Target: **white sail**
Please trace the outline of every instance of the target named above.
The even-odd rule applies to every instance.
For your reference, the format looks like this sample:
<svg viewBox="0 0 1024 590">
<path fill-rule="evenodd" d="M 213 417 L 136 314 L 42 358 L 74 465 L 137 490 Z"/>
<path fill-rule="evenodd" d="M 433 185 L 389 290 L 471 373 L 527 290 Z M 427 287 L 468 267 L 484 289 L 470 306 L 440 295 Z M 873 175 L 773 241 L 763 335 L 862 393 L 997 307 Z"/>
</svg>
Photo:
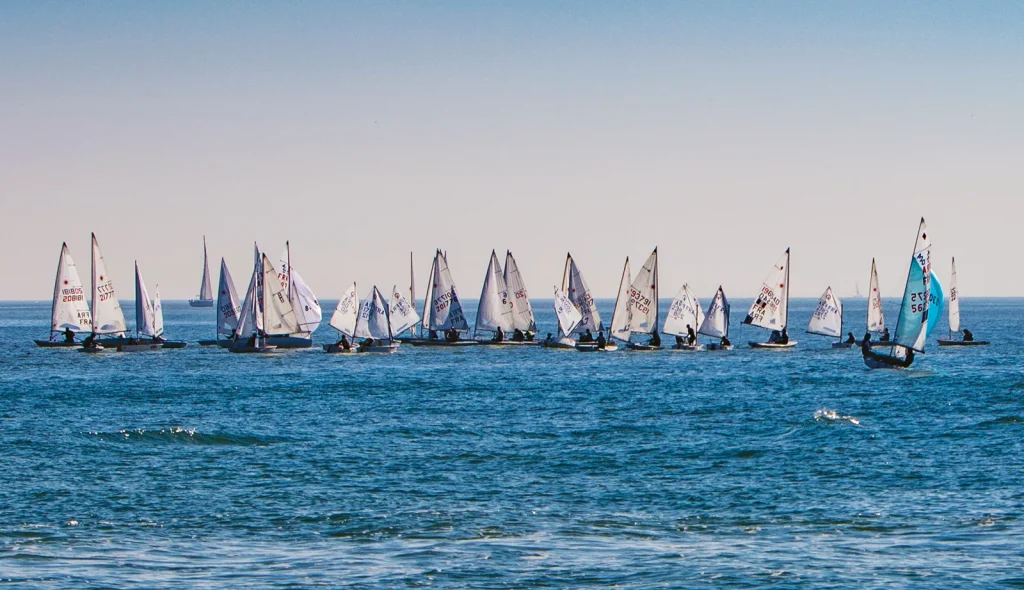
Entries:
<svg viewBox="0 0 1024 590">
<path fill-rule="evenodd" d="M 206 241 L 204 235 L 203 242 L 204 243 L 203 250 L 203 271 L 198 299 L 201 300 L 212 300 L 213 298 L 211 282 L 209 271 L 207 249 Z"/>
<path fill-rule="evenodd" d="M 84 294 L 84 288 L 66 243 L 62 247 L 56 274 L 51 315 L 51 332 L 58 332 L 68 329 L 75 331 L 81 331 L 90 330 L 92 326 L 90 309 Z"/>
<path fill-rule="evenodd" d="M 570 254 L 567 255 L 561 290 L 566 293 L 583 317 L 574 330 L 578 333 L 582 333 L 589 329 L 593 333 L 604 330 L 597 307 L 589 288 L 580 271 Z"/>
<path fill-rule="evenodd" d="M 153 307 L 137 263 L 136 261 L 135 268 L 135 284 L 136 332 L 140 335 L 151 336 L 155 335 L 155 331 Z"/>
<path fill-rule="evenodd" d="M 488 265 L 479 300 L 475 326 L 475 331 L 487 331 L 494 332 L 500 329 L 509 333 L 513 328 L 513 308 L 507 290 L 503 276 L 503 272 L 494 250 L 493 249 Z"/>
<path fill-rule="evenodd" d="M 432 295 L 428 329 L 433 330 L 468 330 L 469 327 L 445 257 L 439 249 L 435 255 L 431 297 Z"/>
<path fill-rule="evenodd" d="M 122 334 L 127 332 L 127 325 L 116 295 L 112 280 L 108 274 L 95 234 L 92 234 L 92 331 L 97 334 Z"/>
<path fill-rule="evenodd" d="M 656 247 L 634 279 L 630 289 L 629 309 L 631 314 L 630 323 L 630 332 L 635 333 L 655 333 L 658 329 L 658 266 L 657 249 Z"/>
<path fill-rule="evenodd" d="M 423 311 L 421 317 L 421 329 L 423 333 L 421 336 L 427 336 L 427 332 L 431 329 L 429 325 L 431 316 L 431 310 L 433 306 L 433 290 L 434 276 L 436 269 L 436 259 L 432 259 L 430 270 L 427 276 L 428 277 L 423 307 Z"/>
<path fill-rule="evenodd" d="M 728 337 L 729 325 L 730 305 L 725 295 L 722 287 L 720 286 L 708 309 L 707 313 L 704 320 L 697 331 L 701 334 L 716 338 Z"/>
<path fill-rule="evenodd" d="M 880 333 L 884 331 L 885 325 L 885 320 L 875 260 L 873 258 L 869 288 L 867 320 L 867 332 Z"/>
<path fill-rule="evenodd" d="M 949 327 L 950 333 L 959 332 L 961 328 L 960 323 L 959 296 L 957 280 L 957 274 L 955 262 L 955 258 L 953 258 L 950 282 L 949 307 Z"/>
<path fill-rule="evenodd" d="M 328 324 L 350 338 L 354 336 L 357 321 L 359 306 L 356 283 L 353 283 L 351 287 L 345 292 L 339 300 Z"/>
<path fill-rule="evenodd" d="M 583 315 L 575 304 L 565 292 L 557 287 L 555 287 L 553 304 L 559 327 L 562 334 L 569 335 L 573 333 L 583 319 Z"/>
<path fill-rule="evenodd" d="M 415 278 L 413 259 L 413 253 L 410 251 L 410 277 L 408 297 L 409 295 L 408 303 L 415 309 L 416 301 Z M 410 326 L 410 334 L 415 336 L 417 330 L 417 326 Z M 416 318 L 419 318 L 418 314 Z"/>
<path fill-rule="evenodd" d="M 630 327 L 631 316 L 630 295 L 631 274 L 629 258 L 627 257 L 625 261 L 621 277 L 610 327 L 610 336 L 625 341 L 629 341 L 631 332 Z"/>
<path fill-rule="evenodd" d="M 294 310 L 298 325 L 297 334 L 305 335 L 310 334 L 318 328 L 322 320 L 322 309 L 314 293 L 298 272 L 290 262 L 290 242 L 286 242 L 286 247 L 279 260 L 278 276 Z"/>
<path fill-rule="evenodd" d="M 255 332 L 262 332 L 264 327 L 261 292 L 263 279 L 261 257 L 258 247 L 254 243 L 254 257 L 253 270 L 243 303 L 240 309 L 240 318 L 233 333 L 237 338 Z"/>
<path fill-rule="evenodd" d="M 241 308 L 231 275 L 224 259 L 222 257 L 221 262 L 217 303 L 217 334 L 230 335 L 238 325 Z"/>
<path fill-rule="evenodd" d="M 704 321 L 705 315 L 696 296 L 687 284 L 684 284 L 671 303 L 662 331 L 668 335 L 688 336 L 687 326 L 696 331 Z"/>
<path fill-rule="evenodd" d="M 420 318 L 414 307 L 409 301 L 401 292 L 396 285 L 394 287 L 389 309 L 392 335 L 396 336 L 408 329 L 414 328 L 420 320 Z"/>
<path fill-rule="evenodd" d="M 920 223 L 901 308 L 893 340 L 901 346 L 923 352 L 927 334 L 928 314 L 929 310 L 931 265 L 930 258 L 930 241 L 928 237 L 924 217 Z"/>
<path fill-rule="evenodd" d="M 771 330 L 781 330 L 785 328 L 788 318 L 788 288 L 790 251 L 787 247 L 786 251 L 775 265 L 772 271 L 765 279 L 757 298 L 751 307 L 743 323 Z"/>
<path fill-rule="evenodd" d="M 372 338 L 376 340 L 385 339 L 390 340 L 392 336 L 390 331 L 388 305 L 375 285 L 367 298 L 360 303 L 358 316 L 354 334 L 355 338 Z"/>
<path fill-rule="evenodd" d="M 265 253 L 262 257 L 263 281 L 263 300 L 262 304 L 264 331 L 267 335 L 288 335 L 298 333 L 299 329 L 294 310 L 284 288 L 281 283 L 276 269 Z"/>
<path fill-rule="evenodd" d="M 811 334 L 842 338 L 842 303 L 839 298 L 834 295 L 830 285 L 820 298 L 807 328 L 807 332 Z"/>
<path fill-rule="evenodd" d="M 529 331 L 536 332 L 537 328 L 526 286 L 511 251 L 507 251 L 504 272 L 504 279 L 507 291 L 512 302 L 513 314 L 513 327 L 525 332 Z"/>
<path fill-rule="evenodd" d="M 159 285 L 156 286 L 153 302 L 153 332 L 152 336 L 157 337 L 161 336 L 164 332 L 164 321 L 162 309 L 162 303 L 159 292 Z"/>
</svg>

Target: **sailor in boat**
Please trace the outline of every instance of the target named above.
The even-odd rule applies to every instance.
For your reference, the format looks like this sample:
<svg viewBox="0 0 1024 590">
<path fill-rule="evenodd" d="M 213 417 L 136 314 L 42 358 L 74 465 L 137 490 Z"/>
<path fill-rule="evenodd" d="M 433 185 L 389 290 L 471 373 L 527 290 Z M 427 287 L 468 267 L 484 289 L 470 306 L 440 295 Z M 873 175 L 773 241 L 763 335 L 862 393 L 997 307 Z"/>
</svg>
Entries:
<svg viewBox="0 0 1024 590">
<path fill-rule="evenodd" d="M 884 328 L 883 334 L 882 335 L 880 339 L 880 342 L 889 342 L 890 340 L 890 333 L 888 328 Z"/>
<path fill-rule="evenodd" d="M 660 347 L 661 345 L 660 334 L 656 331 L 652 333 L 651 339 L 648 344 L 653 347 Z"/>
<path fill-rule="evenodd" d="M 373 346 L 374 342 L 373 338 L 367 338 L 361 342 L 356 352 L 366 352 L 369 348 Z"/>
<path fill-rule="evenodd" d="M 438 340 L 438 335 L 436 330 L 430 330 L 428 335 L 428 339 L 431 340 Z"/>
<path fill-rule="evenodd" d="M 493 342 L 501 342 L 505 340 L 505 335 L 501 327 L 498 326 L 492 339 Z"/>
<path fill-rule="evenodd" d="M 515 342 L 521 342 L 525 341 L 525 336 L 523 332 L 519 329 L 515 327 L 511 340 Z"/>
<path fill-rule="evenodd" d="M 852 333 L 853 332 L 848 332 L 848 335 L 846 341 L 847 344 L 855 344 L 855 338 Z"/>
<path fill-rule="evenodd" d="M 95 333 L 92 333 L 84 339 L 82 343 L 83 347 L 89 349 L 96 348 L 95 337 Z"/>
<path fill-rule="evenodd" d="M 777 330 L 773 330 L 770 335 L 768 341 L 769 343 L 785 345 L 789 343 L 787 328 L 783 328 L 781 332 Z"/>
<path fill-rule="evenodd" d="M 686 327 L 687 331 L 687 343 L 691 346 L 695 345 L 697 338 L 696 334 L 693 328 L 689 325 L 688 323 Z"/>
<path fill-rule="evenodd" d="M 963 337 L 963 341 L 966 342 L 972 342 L 974 341 L 974 337 L 971 331 L 966 328 L 962 330 Z"/>
<path fill-rule="evenodd" d="M 599 349 L 605 349 L 607 342 L 603 334 L 603 331 L 600 331 L 596 340 L 598 350 Z"/>
<path fill-rule="evenodd" d="M 545 346 L 551 346 L 553 343 L 552 337 L 552 333 L 547 333 L 544 343 Z"/>
<path fill-rule="evenodd" d="M 525 339 L 530 342 L 534 341 L 535 337 L 535 333 L 533 331 L 527 330 L 525 334 Z"/>
<path fill-rule="evenodd" d="M 345 334 L 342 334 L 340 340 L 335 345 L 343 350 L 348 351 L 351 349 L 351 345 L 347 338 Z"/>
<path fill-rule="evenodd" d="M 63 333 L 65 343 L 74 343 L 74 332 L 70 328 L 66 327 Z"/>
<path fill-rule="evenodd" d="M 456 342 L 459 338 L 459 334 L 457 330 L 453 328 L 451 328 L 445 332 L 445 338 L 447 342 Z"/>
<path fill-rule="evenodd" d="M 723 348 L 726 347 L 731 346 L 731 342 L 729 340 L 726 336 L 722 336 L 721 341 L 720 339 L 720 344 Z"/>
<path fill-rule="evenodd" d="M 683 347 L 685 343 L 681 335 L 676 335 L 675 338 L 675 342 L 676 348 L 681 348 Z"/>
<path fill-rule="evenodd" d="M 590 343 L 594 341 L 593 335 L 588 327 L 583 335 L 580 336 L 579 341 L 581 343 Z"/>
</svg>

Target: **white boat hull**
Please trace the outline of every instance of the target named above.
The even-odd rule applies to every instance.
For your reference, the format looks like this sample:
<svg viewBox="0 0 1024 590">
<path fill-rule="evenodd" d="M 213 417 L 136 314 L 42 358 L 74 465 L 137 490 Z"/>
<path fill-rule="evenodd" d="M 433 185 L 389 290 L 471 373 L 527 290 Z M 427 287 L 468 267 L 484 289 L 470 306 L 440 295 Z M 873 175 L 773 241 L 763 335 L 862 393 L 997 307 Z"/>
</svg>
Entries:
<svg viewBox="0 0 1024 590">
<path fill-rule="evenodd" d="M 785 350 L 792 349 L 796 346 L 797 342 L 798 341 L 792 340 L 784 344 L 780 343 L 764 342 L 747 342 L 751 348 L 758 349 Z"/>
<path fill-rule="evenodd" d="M 215 302 L 213 299 L 205 300 L 194 299 L 190 299 L 189 302 L 190 307 L 199 308 L 210 308 L 214 307 Z"/>
<path fill-rule="evenodd" d="M 117 347 L 117 352 L 146 352 L 159 351 L 162 347 L 162 343 L 138 343 L 134 344 L 122 344 Z"/>
<path fill-rule="evenodd" d="M 549 341 L 544 341 L 544 348 L 563 349 L 576 349 L 577 343 L 574 339 L 564 337 L 558 338 L 560 339 Z"/>
<path fill-rule="evenodd" d="M 701 351 L 705 350 L 705 346 L 701 344 L 696 344 L 692 345 L 686 344 L 676 344 L 671 347 L 672 350 L 687 351 Z"/>
</svg>

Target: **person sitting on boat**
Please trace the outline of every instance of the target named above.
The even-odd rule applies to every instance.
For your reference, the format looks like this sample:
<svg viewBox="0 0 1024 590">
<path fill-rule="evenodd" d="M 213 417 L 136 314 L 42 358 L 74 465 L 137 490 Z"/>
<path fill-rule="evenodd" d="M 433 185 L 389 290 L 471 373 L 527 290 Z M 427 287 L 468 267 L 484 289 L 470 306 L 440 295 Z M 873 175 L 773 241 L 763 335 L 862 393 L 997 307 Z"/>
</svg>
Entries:
<svg viewBox="0 0 1024 590">
<path fill-rule="evenodd" d="M 496 342 L 500 342 L 504 341 L 505 334 L 500 326 L 498 326 L 492 339 L 492 341 Z"/>
<path fill-rule="evenodd" d="M 723 348 L 726 347 L 731 346 L 731 342 L 729 340 L 726 336 L 723 336 L 720 340 L 720 344 Z"/>
<path fill-rule="evenodd" d="M 428 335 L 428 339 L 431 340 L 438 340 L 438 335 L 436 330 L 430 330 Z"/>
<path fill-rule="evenodd" d="M 66 327 L 63 333 L 65 343 L 74 343 L 74 332 L 68 327 Z"/>
<path fill-rule="evenodd" d="M 525 339 L 530 342 L 534 341 L 535 337 L 535 333 L 533 331 L 527 330 L 525 334 Z"/>
<path fill-rule="evenodd" d="M 82 343 L 84 348 L 94 348 L 97 346 L 95 340 L 96 334 L 92 333 L 84 339 Z"/>
<path fill-rule="evenodd" d="M 871 348 L 871 332 L 866 332 L 861 345 L 862 349 L 862 352 L 866 353 L 870 352 Z"/>
<path fill-rule="evenodd" d="M 351 349 L 351 345 L 347 338 L 345 334 L 342 334 L 340 340 L 335 345 L 343 350 L 348 351 Z"/>
<path fill-rule="evenodd" d="M 780 343 L 781 339 L 781 333 L 777 330 L 773 330 L 768 338 L 768 342 L 773 344 Z"/>
<path fill-rule="evenodd" d="M 451 342 L 456 342 L 459 338 L 459 334 L 457 330 L 453 328 L 451 328 L 446 332 L 445 337 L 446 341 Z"/>
<path fill-rule="evenodd" d="M 255 347 L 257 338 L 255 334 L 254 334 L 249 337 L 249 338 L 247 342 L 247 346 L 251 347 Z"/>
<path fill-rule="evenodd" d="M 357 352 L 366 352 L 369 348 L 373 346 L 375 340 L 371 337 L 362 341 L 359 346 Z"/>
<path fill-rule="evenodd" d="M 963 336 L 963 341 L 966 342 L 971 342 L 975 340 L 971 331 L 966 328 L 962 330 Z"/>
<path fill-rule="evenodd" d="M 652 347 L 661 347 L 661 342 L 659 333 L 656 330 L 652 335 L 651 339 L 649 343 Z"/>
<path fill-rule="evenodd" d="M 605 349 L 607 342 L 603 334 L 603 331 L 600 331 L 596 340 L 598 350 L 599 349 Z"/>
<path fill-rule="evenodd" d="M 848 334 L 847 338 L 845 342 L 848 344 L 854 344 L 856 341 L 854 336 L 852 332 L 848 332 Z"/>
<path fill-rule="evenodd" d="M 550 346 L 553 344 L 552 337 L 552 333 L 547 333 L 544 343 L 545 346 Z"/>
<path fill-rule="evenodd" d="M 687 329 L 687 342 L 691 347 L 696 343 L 697 339 L 696 333 L 692 327 L 688 323 L 686 327 Z"/>
<path fill-rule="evenodd" d="M 784 344 L 782 345 L 788 344 L 789 340 L 788 335 L 787 328 L 784 327 L 781 332 L 780 344 Z"/>
<path fill-rule="evenodd" d="M 880 338 L 880 342 L 889 342 L 890 340 L 890 333 L 888 328 L 884 328 L 882 336 Z"/>
<path fill-rule="evenodd" d="M 685 343 L 681 335 L 676 335 L 675 338 L 675 345 L 677 349 L 683 347 Z"/>
<path fill-rule="evenodd" d="M 523 342 L 525 339 L 524 333 L 519 329 L 515 327 L 511 340 L 515 342 Z"/>
<path fill-rule="evenodd" d="M 593 342 L 594 338 L 589 328 L 580 336 L 579 341 L 581 343 L 588 343 Z"/>
</svg>

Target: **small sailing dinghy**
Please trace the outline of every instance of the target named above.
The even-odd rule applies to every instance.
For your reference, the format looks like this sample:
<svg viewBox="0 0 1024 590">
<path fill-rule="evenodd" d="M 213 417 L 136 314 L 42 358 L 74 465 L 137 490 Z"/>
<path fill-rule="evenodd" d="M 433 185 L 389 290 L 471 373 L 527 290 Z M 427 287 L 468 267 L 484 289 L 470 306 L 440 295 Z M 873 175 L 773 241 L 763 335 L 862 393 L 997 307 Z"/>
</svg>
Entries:
<svg viewBox="0 0 1024 590">
<path fill-rule="evenodd" d="M 882 297 L 880 291 L 876 262 L 873 257 L 869 287 L 867 314 L 867 322 L 866 329 L 868 334 L 882 334 L 885 330 L 885 320 Z M 886 343 L 872 341 L 872 345 L 883 345 Z M 862 341 L 858 340 L 856 344 L 863 345 Z"/>
<path fill-rule="evenodd" d="M 633 281 L 629 291 L 628 307 L 629 311 L 629 336 L 640 334 L 650 334 L 650 339 L 646 342 L 626 341 L 627 349 L 635 351 L 653 351 L 662 349 L 658 328 L 659 319 L 658 298 L 658 252 L 655 248 Z"/>
<path fill-rule="evenodd" d="M 92 337 L 101 336 L 94 340 L 95 344 L 109 348 L 114 348 L 128 340 L 127 336 L 128 330 L 124 315 L 117 298 L 112 280 L 107 271 L 104 259 L 99 247 L 95 234 L 92 234 L 92 283 L 93 287 L 92 296 Z"/>
<path fill-rule="evenodd" d="M 474 340 L 482 332 L 490 335 L 485 340 L 477 340 L 483 344 L 504 344 L 511 334 L 514 327 L 513 309 L 504 278 L 504 274 L 494 250 L 492 250 L 478 303 L 474 332 Z"/>
<path fill-rule="evenodd" d="M 354 337 L 356 325 L 359 315 L 359 306 L 356 283 L 354 282 L 339 300 L 329 322 L 330 326 L 336 330 L 342 337 L 335 343 L 323 345 L 323 351 L 330 353 L 346 353 L 355 352 L 351 341 Z"/>
<path fill-rule="evenodd" d="M 268 342 L 268 335 L 287 335 L 296 331 L 297 325 L 294 312 L 281 284 L 274 266 L 267 257 L 256 248 L 253 272 L 242 307 L 240 318 L 233 335 L 233 341 L 229 349 L 233 353 L 247 353 L 263 354 L 276 352 L 278 347 Z"/>
<path fill-rule="evenodd" d="M 632 278 L 629 259 L 627 255 L 623 268 L 617 293 L 615 305 L 609 329 L 609 338 L 604 351 L 613 351 L 618 350 L 617 342 L 628 343 L 630 339 L 630 330 L 631 314 L 630 295 Z"/>
<path fill-rule="evenodd" d="M 568 335 L 573 333 L 585 317 L 584 315 L 564 290 L 554 287 L 553 307 L 558 323 L 559 338 L 553 339 L 548 335 L 543 344 L 546 348 L 563 349 L 578 349 L 578 343 Z"/>
<path fill-rule="evenodd" d="M 355 353 L 383 353 L 390 354 L 396 352 L 400 346 L 399 342 L 394 341 L 390 316 L 390 307 L 388 301 L 375 285 L 366 299 L 360 302 L 358 316 L 353 334 L 355 338 L 363 338 L 362 342 L 355 346 Z"/>
<path fill-rule="evenodd" d="M 214 306 L 214 301 L 209 272 L 207 249 L 206 240 L 204 235 L 203 240 L 203 270 L 198 298 L 188 300 L 191 307 L 199 307 L 206 308 Z"/>
<path fill-rule="evenodd" d="M 88 304 L 85 299 L 84 288 L 66 243 L 63 242 L 57 267 L 51 311 L 50 336 L 49 340 L 33 340 L 38 347 L 74 348 L 82 345 L 74 339 L 77 333 L 89 331 L 92 327 L 91 314 Z"/>
<path fill-rule="evenodd" d="M 144 352 L 157 351 L 162 348 L 162 342 L 157 340 L 162 333 L 162 313 L 159 321 L 160 325 L 158 330 L 157 320 L 153 303 L 149 297 L 147 290 L 136 260 L 135 267 L 135 296 L 136 318 L 136 338 L 131 338 L 117 346 L 117 352 Z"/>
<path fill-rule="evenodd" d="M 688 284 L 684 284 L 674 298 L 669 308 L 662 332 L 677 337 L 672 349 L 688 351 L 700 351 L 704 349 L 703 345 L 697 342 L 696 338 L 697 330 L 704 321 L 704 313 L 697 298 L 690 288 Z M 692 333 L 692 342 L 689 340 Z"/>
<path fill-rule="evenodd" d="M 523 341 L 517 341 L 514 337 L 505 339 L 516 344 L 538 344 L 535 337 L 537 330 L 535 319 L 527 288 L 511 251 L 507 250 L 503 276 L 510 301 L 512 305 L 513 332 L 517 330 L 522 333 Z"/>
<path fill-rule="evenodd" d="M 308 348 L 312 346 L 312 334 L 319 326 L 322 320 L 322 310 L 314 293 L 291 264 L 290 243 L 286 241 L 285 249 L 279 259 L 279 269 L 277 275 L 295 316 L 295 326 L 291 333 L 272 335 L 268 336 L 268 342 L 282 349 Z"/>
<path fill-rule="evenodd" d="M 398 341 L 397 336 L 408 330 L 411 333 L 422 320 L 416 311 L 414 305 L 399 289 L 397 285 L 394 285 L 389 310 L 389 319 L 393 340 Z M 410 293 L 414 292 L 411 287 Z"/>
<path fill-rule="evenodd" d="M 545 340 L 545 346 L 551 346 L 551 342 L 560 343 L 564 347 L 576 347 L 577 343 L 585 345 L 585 349 L 591 350 L 596 349 L 596 338 L 604 329 L 597 307 L 588 285 L 570 253 L 568 252 L 563 273 L 563 278 L 560 291 L 564 293 L 582 315 L 582 319 L 574 324 L 573 328 L 569 332 L 559 329 L 558 340 Z"/>
<path fill-rule="evenodd" d="M 939 346 L 984 346 L 990 343 L 986 341 L 975 340 L 970 330 L 962 329 L 956 266 L 953 257 L 950 283 L 949 306 L 948 316 L 949 330 L 949 339 L 938 339 Z M 959 340 L 953 339 L 953 334 L 962 331 L 963 338 Z"/>
<path fill-rule="evenodd" d="M 862 345 L 862 354 L 865 365 L 871 369 L 893 369 L 908 368 L 913 363 L 915 351 L 923 353 L 927 336 L 931 303 L 932 279 L 930 256 L 930 241 L 927 233 L 925 221 L 922 216 L 918 230 L 892 346 L 882 353 L 872 351 L 870 341 Z"/>
<path fill-rule="evenodd" d="M 204 346 L 221 346 L 226 348 L 230 346 L 232 342 L 231 338 L 237 326 L 241 312 L 241 306 L 234 285 L 232 277 L 224 259 L 221 259 L 216 310 L 217 325 L 216 330 L 216 338 L 211 340 L 200 340 L 199 345 Z"/>
<path fill-rule="evenodd" d="M 412 340 L 411 343 L 416 346 L 465 346 L 478 344 L 477 340 L 465 340 L 460 338 L 460 333 L 470 330 L 445 256 L 439 248 L 435 254 L 431 272 L 431 279 L 424 304 L 424 330 L 429 336 L 423 340 Z"/>
<path fill-rule="evenodd" d="M 806 333 L 841 339 L 831 344 L 833 349 L 849 348 L 854 345 L 854 341 L 843 341 L 843 325 L 842 321 L 843 315 L 843 308 L 841 300 L 835 296 L 829 285 L 818 301 L 816 308 L 809 322 Z"/>
<path fill-rule="evenodd" d="M 773 331 L 767 342 L 749 342 L 749 347 L 757 349 L 792 349 L 798 342 L 789 339 L 786 329 L 788 321 L 790 254 L 790 249 L 788 248 L 765 279 L 760 292 L 742 323 Z"/>
<path fill-rule="evenodd" d="M 705 345 L 705 350 L 713 351 L 732 350 L 733 347 L 728 338 L 731 307 L 721 285 L 708 309 L 703 321 L 696 333 L 714 338 L 718 341 Z"/>
</svg>

